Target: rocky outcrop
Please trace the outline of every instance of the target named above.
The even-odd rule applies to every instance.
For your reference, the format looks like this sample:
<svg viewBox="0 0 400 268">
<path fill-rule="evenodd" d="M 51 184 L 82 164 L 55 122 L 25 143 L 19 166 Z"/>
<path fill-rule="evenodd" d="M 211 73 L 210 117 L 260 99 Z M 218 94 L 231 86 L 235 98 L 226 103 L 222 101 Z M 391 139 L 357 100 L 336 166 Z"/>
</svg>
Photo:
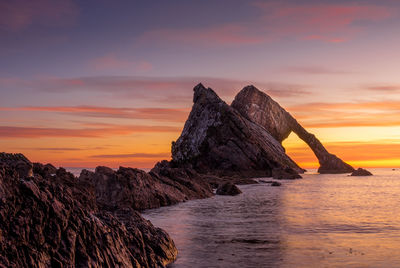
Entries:
<svg viewBox="0 0 400 268">
<path fill-rule="evenodd" d="M 373 174 L 367 170 L 362 168 L 358 168 L 358 169 L 352 172 L 351 175 L 352 176 L 372 176 Z"/>
<path fill-rule="evenodd" d="M 235 109 L 243 116 L 266 129 L 277 141 L 281 142 L 287 138 L 292 131 L 298 135 L 300 139 L 307 143 L 318 159 L 320 164 L 318 171 L 320 173 L 350 173 L 355 169 L 334 155 L 329 153 L 317 138 L 312 134 L 306 131 L 291 115 L 269 96 L 253 86 L 247 86 L 238 93 L 231 105 Z"/>
<path fill-rule="evenodd" d="M 33 165 L 22 155 L 1 154 L 0 169 L 0 267 L 162 267 L 176 259 L 177 251 L 171 238 L 162 230 L 153 226 L 150 222 L 144 219 L 130 207 L 116 207 L 113 211 L 105 209 L 97 203 L 95 191 L 92 186 L 83 180 L 79 180 L 62 168 L 58 169 L 54 175 L 45 170 L 40 170 L 40 165 L 36 165 L 35 169 L 37 173 L 33 175 L 27 168 Z"/>
<path fill-rule="evenodd" d="M 43 177 L 50 176 L 48 175 L 53 175 L 57 173 L 57 168 L 53 166 L 54 165 L 47 163 L 49 164 L 44 165 L 40 163 L 33 163 L 33 173 L 41 175 Z"/>
<path fill-rule="evenodd" d="M 28 177 L 33 175 L 33 164 L 24 156 L 25 155 L 19 154 L 0 153 L 0 168 L 4 166 L 7 166 L 17 171 L 19 176 L 22 177 Z"/>
<path fill-rule="evenodd" d="M 216 194 L 219 195 L 229 195 L 234 196 L 242 193 L 242 191 L 235 185 L 229 182 L 228 182 L 221 185 L 217 188 Z"/>
<path fill-rule="evenodd" d="M 204 174 L 210 174 L 226 176 L 234 175 L 238 175 L 246 177 L 254 177 L 261 176 L 265 177 L 272 176 L 272 170 L 281 169 L 290 169 L 297 173 L 303 171 L 297 164 L 286 155 L 284 149 L 278 141 L 273 137 L 261 126 L 244 117 L 240 113 L 220 99 L 214 91 L 199 84 L 194 89 L 193 107 L 188 119 L 178 140 L 172 144 L 172 162 L 177 166 L 190 166 L 198 172 Z"/>
<path fill-rule="evenodd" d="M 213 195 L 210 185 L 203 180 L 194 170 L 171 168 L 168 161 L 163 161 L 155 166 L 149 174 L 139 169 L 121 167 L 116 171 L 109 168 L 100 166 L 96 168 L 94 172 L 83 170 L 78 180 L 93 187 L 99 206 L 112 211 L 122 207 L 128 207 L 140 211 L 145 209 L 156 208 L 192 199 L 196 199 L 209 197 Z"/>
</svg>

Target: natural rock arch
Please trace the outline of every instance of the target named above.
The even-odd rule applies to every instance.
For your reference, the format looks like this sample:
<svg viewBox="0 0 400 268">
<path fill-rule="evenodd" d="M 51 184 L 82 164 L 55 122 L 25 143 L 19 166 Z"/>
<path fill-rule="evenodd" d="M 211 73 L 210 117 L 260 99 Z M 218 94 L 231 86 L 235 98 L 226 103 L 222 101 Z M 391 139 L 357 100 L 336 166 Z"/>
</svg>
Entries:
<svg viewBox="0 0 400 268">
<path fill-rule="evenodd" d="M 318 171 L 320 173 L 350 173 L 355 169 L 336 156 L 329 153 L 319 140 L 300 125 L 291 115 L 269 96 L 255 87 L 253 86 L 247 86 L 238 93 L 231 105 L 235 109 L 243 116 L 266 129 L 277 141 L 281 142 L 287 138 L 292 131 L 312 149 L 320 164 Z"/>
</svg>

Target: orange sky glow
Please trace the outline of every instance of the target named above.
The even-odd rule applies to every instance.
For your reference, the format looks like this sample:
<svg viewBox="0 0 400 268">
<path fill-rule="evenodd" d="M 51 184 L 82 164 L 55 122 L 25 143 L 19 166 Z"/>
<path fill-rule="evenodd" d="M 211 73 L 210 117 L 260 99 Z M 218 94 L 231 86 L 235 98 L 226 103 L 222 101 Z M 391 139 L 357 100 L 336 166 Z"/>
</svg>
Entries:
<svg viewBox="0 0 400 268">
<path fill-rule="evenodd" d="M 157 161 L 170 158 L 171 142 L 178 138 L 192 106 L 192 89 L 199 82 L 214 89 L 228 104 L 245 85 L 253 84 L 275 99 L 308 130 L 317 136 L 330 152 L 356 167 L 400 167 L 400 61 L 400 35 L 395 35 L 400 27 L 400 3 L 392 0 L 284 1 L 208 1 L 188 2 L 183 5 L 178 1 L 160 1 L 156 6 L 134 0 L 118 4 L 103 1 L 85 4 L 75 0 L 35 1 L 18 0 L 0 3 L 0 151 L 25 154 L 30 160 L 67 167 L 126 166 L 151 169 Z M 312 152 L 294 133 L 282 143 L 288 154 L 304 168 L 318 168 L 318 162 Z M 227 4 L 238 7 L 227 10 Z"/>
</svg>

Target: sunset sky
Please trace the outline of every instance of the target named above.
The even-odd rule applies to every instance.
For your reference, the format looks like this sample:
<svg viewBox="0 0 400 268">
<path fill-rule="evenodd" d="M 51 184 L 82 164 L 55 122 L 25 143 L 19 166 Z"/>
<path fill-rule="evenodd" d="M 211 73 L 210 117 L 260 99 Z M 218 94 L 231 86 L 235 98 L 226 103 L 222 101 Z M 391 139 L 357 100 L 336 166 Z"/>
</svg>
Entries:
<svg viewBox="0 0 400 268">
<path fill-rule="evenodd" d="M 38 0 L 0 0 L 0 151 L 24 153 L 30 160 L 69 167 L 122 166 L 149 168 L 160 159 L 169 159 L 171 142 L 178 138 L 192 105 L 192 89 L 199 82 L 214 89 L 227 103 L 231 103 L 236 93 L 246 85 L 253 84 L 271 96 L 293 115 L 300 123 L 319 138 L 328 150 L 356 167 L 400 167 L 400 0 L 354 1 L 350 0 L 320 1 L 252 1 L 220 0 L 184 1 Z M 284 145 L 289 155 L 303 167 L 318 167 L 317 160 L 310 150 L 292 133 Z"/>
</svg>

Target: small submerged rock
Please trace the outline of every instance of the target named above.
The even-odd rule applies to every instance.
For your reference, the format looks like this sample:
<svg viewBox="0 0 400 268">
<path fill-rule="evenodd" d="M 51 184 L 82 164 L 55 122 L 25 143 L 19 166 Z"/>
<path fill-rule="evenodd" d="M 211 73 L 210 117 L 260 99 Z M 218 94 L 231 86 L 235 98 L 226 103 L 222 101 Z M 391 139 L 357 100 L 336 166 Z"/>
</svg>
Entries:
<svg viewBox="0 0 400 268">
<path fill-rule="evenodd" d="M 235 185 L 229 182 L 228 182 L 221 185 L 217 188 L 216 194 L 219 195 L 229 195 L 234 196 L 242 193 L 240 189 Z"/>
<path fill-rule="evenodd" d="M 274 187 L 278 186 L 281 186 L 281 183 L 279 182 L 273 181 L 271 184 L 271 186 L 276 186 Z"/>
<path fill-rule="evenodd" d="M 352 172 L 350 176 L 372 176 L 373 174 L 367 170 L 362 168 L 358 168 L 358 169 Z"/>
<path fill-rule="evenodd" d="M 286 180 L 301 179 L 302 177 L 302 176 L 298 174 L 298 173 L 291 169 L 274 169 L 272 172 L 272 176 L 274 179 L 281 180 Z"/>
</svg>

